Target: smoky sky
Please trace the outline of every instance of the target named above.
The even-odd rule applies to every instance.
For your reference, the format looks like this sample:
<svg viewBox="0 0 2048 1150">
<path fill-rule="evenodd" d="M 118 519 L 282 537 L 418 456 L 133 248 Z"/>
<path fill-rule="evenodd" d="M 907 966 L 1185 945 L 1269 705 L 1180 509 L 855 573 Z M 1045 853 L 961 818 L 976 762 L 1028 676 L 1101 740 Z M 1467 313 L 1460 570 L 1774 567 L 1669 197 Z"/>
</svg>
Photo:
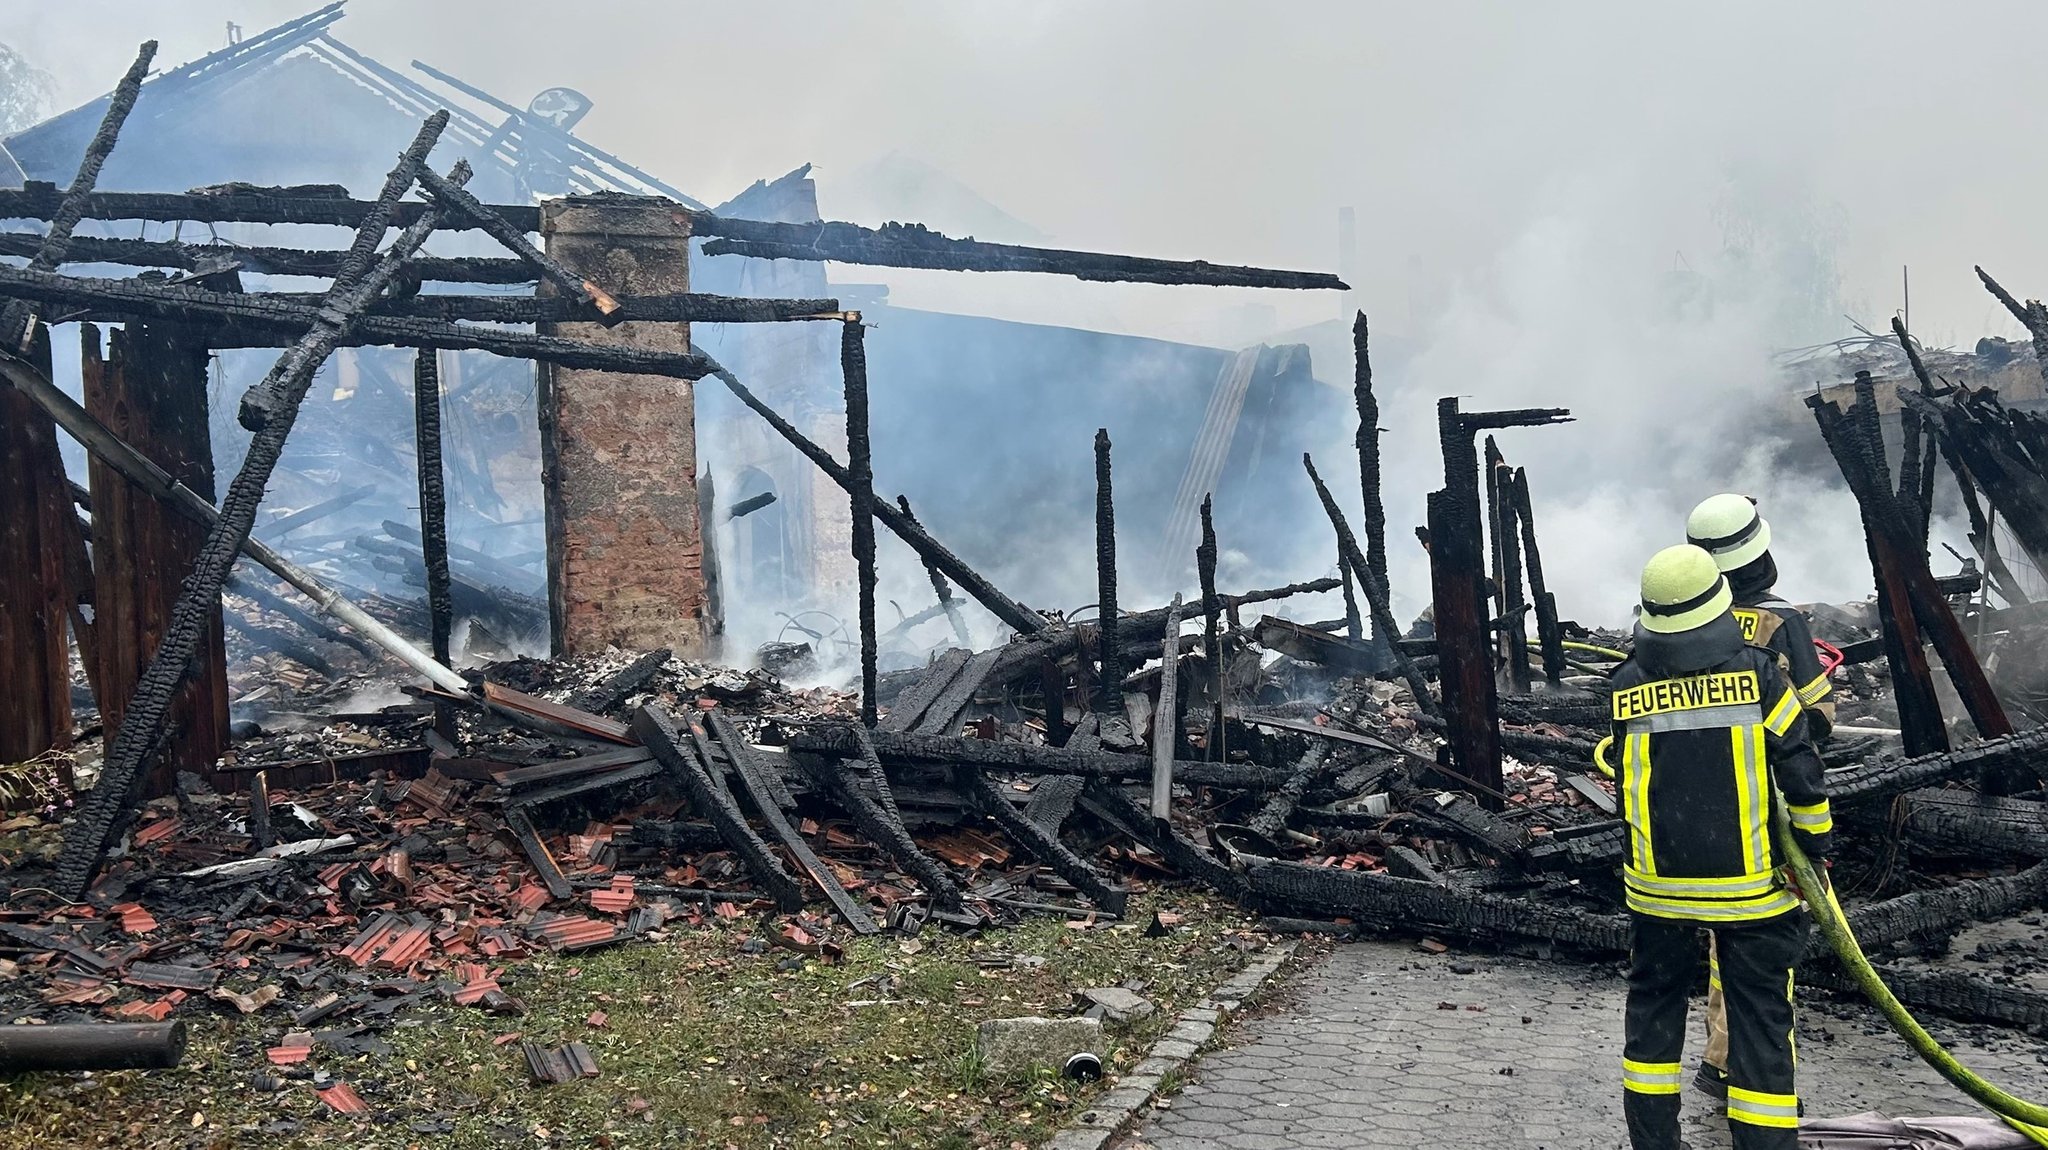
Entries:
<svg viewBox="0 0 2048 1150">
<path fill-rule="evenodd" d="M 1685 505 L 1726 486 L 1761 494 L 1792 531 L 1785 567 L 1821 597 L 1865 594 L 1868 570 L 1838 560 L 1856 532 L 1836 529 L 1846 495 L 1789 483 L 1774 451 L 1744 440 L 1744 413 L 1786 391 L 1770 352 L 1851 334 L 1846 315 L 1880 329 L 1903 301 L 1902 267 L 1910 266 L 1912 327 L 1936 346 L 2020 332 L 1971 274 L 1980 263 L 2022 296 L 2048 294 L 2048 236 L 2038 205 L 2048 154 L 2028 145 L 2029 117 L 2048 97 L 2039 55 L 2048 9 L 2034 4 L 1321 3 L 658 3 L 354 0 L 335 33 L 394 66 L 418 57 L 518 103 L 552 84 L 582 89 L 596 104 L 577 132 L 711 203 L 809 161 L 826 215 L 833 215 L 833 180 L 893 151 L 944 171 L 1061 246 L 1271 266 L 1335 269 L 1338 208 L 1357 212 L 1355 295 L 1388 348 L 1389 517 L 1396 535 L 1396 585 L 1420 589 L 1418 553 L 1400 546 L 1436 467 L 1427 402 L 1454 393 L 1476 407 L 1557 404 L 1582 414 L 1576 430 L 1513 436 L 1560 551 L 1558 581 L 1599 617 L 1626 603 L 1635 565 L 1670 538 Z M 1340 317 L 1337 295 L 1080 283 L 1041 277 L 834 268 L 835 279 L 889 283 L 894 303 L 1231 346 L 1267 334 L 1245 329 L 1247 304 L 1276 332 Z M 60 106 L 107 89 L 144 37 L 160 38 L 167 63 L 219 48 L 228 19 L 252 32 L 312 9 L 312 0 L 79 0 L 0 6 L 0 37 L 58 76 Z M 1321 358 L 1317 377 L 1342 383 L 1351 365 Z"/>
</svg>

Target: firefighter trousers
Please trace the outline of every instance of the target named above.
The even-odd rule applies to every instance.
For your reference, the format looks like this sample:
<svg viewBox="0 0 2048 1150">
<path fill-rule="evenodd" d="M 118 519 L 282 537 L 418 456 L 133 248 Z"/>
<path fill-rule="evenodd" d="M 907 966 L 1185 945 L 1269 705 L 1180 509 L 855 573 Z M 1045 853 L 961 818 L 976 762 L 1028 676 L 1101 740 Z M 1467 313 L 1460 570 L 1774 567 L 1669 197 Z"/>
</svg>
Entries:
<svg viewBox="0 0 2048 1150">
<path fill-rule="evenodd" d="M 1804 912 L 1794 910 L 1760 922 L 1714 927 L 1721 987 L 1728 1017 L 1728 1113 L 1735 1150 L 1797 1150 L 1798 1099 L 1795 1091 L 1792 970 L 1804 947 L 1808 926 Z M 1701 958 L 1698 934 L 1707 924 L 1636 914 L 1633 923 L 1624 1044 L 1624 1110 L 1633 1150 L 1681 1150 L 1679 1119 L 1687 997 L 1696 980 Z"/>
</svg>

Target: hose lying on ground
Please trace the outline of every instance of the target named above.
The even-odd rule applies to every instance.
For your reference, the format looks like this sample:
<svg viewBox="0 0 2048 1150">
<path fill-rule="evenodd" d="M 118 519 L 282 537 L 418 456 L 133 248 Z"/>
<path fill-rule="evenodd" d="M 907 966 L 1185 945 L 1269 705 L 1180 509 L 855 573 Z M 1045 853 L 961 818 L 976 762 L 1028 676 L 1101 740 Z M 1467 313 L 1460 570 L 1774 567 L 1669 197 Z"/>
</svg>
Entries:
<svg viewBox="0 0 2048 1150">
<path fill-rule="evenodd" d="M 1788 869 L 1796 880 L 1816 924 L 1848 974 L 1916 1053 L 1943 1077 L 1973 1099 L 2044 1146 L 2048 1146 L 2048 1107 L 2016 1098 L 1967 1068 L 1917 1021 L 1880 978 L 1853 935 L 1831 886 L 1815 867 L 1793 837 L 1784 796 L 1778 795 L 1773 821 Z"/>
</svg>

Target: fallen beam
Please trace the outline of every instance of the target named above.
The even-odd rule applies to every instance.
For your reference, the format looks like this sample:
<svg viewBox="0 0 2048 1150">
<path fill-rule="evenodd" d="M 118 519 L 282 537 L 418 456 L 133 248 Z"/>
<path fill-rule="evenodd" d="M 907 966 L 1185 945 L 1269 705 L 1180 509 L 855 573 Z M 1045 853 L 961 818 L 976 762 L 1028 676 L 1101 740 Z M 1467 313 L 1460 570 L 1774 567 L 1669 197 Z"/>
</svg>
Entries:
<svg viewBox="0 0 2048 1150">
<path fill-rule="evenodd" d="M 708 726 L 729 758 L 753 806 L 785 848 L 857 935 L 879 934 L 880 928 L 864 907 L 847 892 L 830 867 L 821 860 L 783 814 L 782 803 L 786 796 L 778 775 L 761 764 L 754 749 L 741 737 L 718 708 L 705 713 Z"/>
<path fill-rule="evenodd" d="M 1988 857 L 2048 860 L 2048 803 L 2001 797 L 1969 791 L 1928 789 L 1909 792 L 1899 798 L 1894 815 L 1900 840 L 1916 850 L 1927 849 L 1979 859 Z"/>
<path fill-rule="evenodd" d="M 681 745 L 676 719 L 658 704 L 650 703 L 636 710 L 632 730 L 678 782 L 696 810 L 717 828 L 726 845 L 736 853 L 751 875 L 784 913 L 794 913 L 803 907 L 802 890 L 744 818 L 728 792 L 709 773 L 708 766 L 693 749 Z M 692 722 L 686 714 L 681 721 Z"/>
<path fill-rule="evenodd" d="M 797 766 L 844 809 L 864 836 L 882 848 L 907 872 L 923 883 L 936 908 L 957 912 L 962 906 L 961 890 L 944 868 L 918 847 L 899 817 L 892 817 L 874 796 L 867 794 L 861 781 L 848 777 L 838 761 L 800 753 L 791 755 Z M 868 734 L 864 728 L 852 729 L 856 741 Z"/>
<path fill-rule="evenodd" d="M 1060 840 L 1057 830 L 1048 830 L 1028 818 L 1015 807 L 1001 789 L 976 767 L 968 765 L 956 768 L 955 773 L 969 797 L 1016 842 L 1070 883 L 1093 903 L 1109 913 L 1121 916 L 1125 910 L 1127 894 L 1125 889 L 1115 886 Z"/>
<path fill-rule="evenodd" d="M 1100 751 L 1050 747 L 958 737 L 877 731 L 869 735 L 877 754 L 885 765 L 906 767 L 968 764 L 986 769 L 1036 775 L 1073 775 L 1104 779 L 1150 779 L 1152 764 L 1148 757 Z M 1183 760 L 1174 762 L 1174 778 L 1187 784 L 1262 790 L 1275 788 L 1285 782 L 1285 774 L 1262 766 Z M 790 744 L 797 751 L 840 758 L 857 758 L 861 754 L 858 735 L 848 726 L 821 725 L 796 730 Z"/>
<path fill-rule="evenodd" d="M 0 1026 L 0 1075 L 139 1069 L 167 1069 L 179 1065 L 187 1047 L 187 1030 L 183 1021 L 154 1023 L 49 1023 L 38 1025 L 19 1024 Z"/>
</svg>

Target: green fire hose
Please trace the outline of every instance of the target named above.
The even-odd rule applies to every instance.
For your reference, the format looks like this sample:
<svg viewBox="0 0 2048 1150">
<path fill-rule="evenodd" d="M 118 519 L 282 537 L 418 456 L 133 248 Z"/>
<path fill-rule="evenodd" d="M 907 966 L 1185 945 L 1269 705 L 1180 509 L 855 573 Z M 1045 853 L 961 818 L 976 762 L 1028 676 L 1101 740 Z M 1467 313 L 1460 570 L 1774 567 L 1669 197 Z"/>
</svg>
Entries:
<svg viewBox="0 0 2048 1150">
<path fill-rule="evenodd" d="M 1796 880 L 1818 929 L 1851 977 L 1914 1051 L 1949 1082 L 2043 1146 L 2048 1146 L 2048 1107 L 2014 1097 L 1966 1067 L 1927 1031 L 1886 986 L 1856 940 L 1830 884 L 1801 849 L 1791 833 L 1789 815 L 1782 795 L 1777 796 L 1774 824 L 1788 870 Z"/>
</svg>

